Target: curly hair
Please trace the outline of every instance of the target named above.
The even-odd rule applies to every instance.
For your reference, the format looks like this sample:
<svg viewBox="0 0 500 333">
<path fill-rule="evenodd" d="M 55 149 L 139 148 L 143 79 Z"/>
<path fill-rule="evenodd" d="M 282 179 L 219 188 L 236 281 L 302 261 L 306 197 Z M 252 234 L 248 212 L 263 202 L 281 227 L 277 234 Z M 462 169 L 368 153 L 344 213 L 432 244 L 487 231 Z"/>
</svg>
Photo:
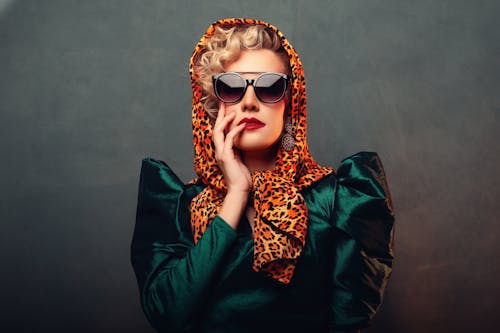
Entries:
<svg viewBox="0 0 500 333">
<path fill-rule="evenodd" d="M 278 35 L 274 32 L 260 25 L 245 25 L 243 26 L 234 26 L 229 28 L 217 27 L 215 32 L 211 38 L 207 40 L 205 52 L 198 58 L 195 67 L 203 93 L 201 100 L 206 111 L 212 120 L 216 118 L 219 106 L 219 102 L 213 90 L 212 76 L 224 71 L 224 67 L 229 63 L 237 60 L 242 50 L 268 49 L 276 52 L 280 57 L 285 65 L 288 75 L 290 71 L 289 57 L 282 46 Z"/>
</svg>

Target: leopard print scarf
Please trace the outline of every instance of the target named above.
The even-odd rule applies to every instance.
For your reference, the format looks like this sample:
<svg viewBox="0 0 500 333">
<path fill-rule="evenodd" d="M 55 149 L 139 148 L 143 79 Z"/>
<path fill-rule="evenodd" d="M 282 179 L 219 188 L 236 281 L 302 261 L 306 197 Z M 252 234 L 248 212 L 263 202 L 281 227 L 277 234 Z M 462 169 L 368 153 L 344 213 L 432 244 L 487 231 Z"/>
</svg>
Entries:
<svg viewBox="0 0 500 333">
<path fill-rule="evenodd" d="M 253 204 L 256 211 L 254 234 L 254 252 L 253 269 L 257 272 L 261 272 L 276 281 L 286 285 L 291 281 L 297 261 L 304 247 L 307 233 L 308 211 L 300 191 L 335 170 L 319 166 L 309 153 L 306 138 L 306 96 L 304 75 L 301 61 L 291 45 L 277 28 L 266 22 L 252 19 L 232 18 L 216 21 L 209 27 L 196 46 L 190 61 L 191 86 L 193 91 L 192 106 L 193 139 L 195 152 L 194 161 L 195 171 L 203 183 L 208 186 L 191 201 L 191 225 L 195 243 L 199 240 L 219 210 L 227 190 L 221 172 L 215 159 L 215 149 L 212 137 L 212 126 L 208 115 L 200 101 L 202 90 L 194 69 L 198 58 L 205 50 L 205 40 L 211 37 L 217 26 L 247 25 L 251 24 L 262 25 L 276 33 L 289 56 L 292 73 L 291 116 L 295 146 L 290 152 L 279 147 L 274 170 L 252 172 L 253 192 Z"/>
</svg>

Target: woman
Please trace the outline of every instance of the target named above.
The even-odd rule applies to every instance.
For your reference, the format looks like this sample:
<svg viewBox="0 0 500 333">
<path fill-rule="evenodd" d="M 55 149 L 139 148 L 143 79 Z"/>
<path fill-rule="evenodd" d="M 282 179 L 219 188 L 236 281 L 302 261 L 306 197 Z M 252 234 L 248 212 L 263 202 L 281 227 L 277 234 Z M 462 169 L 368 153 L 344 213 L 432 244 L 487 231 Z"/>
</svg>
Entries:
<svg viewBox="0 0 500 333">
<path fill-rule="evenodd" d="M 163 161 L 145 157 L 142 164 L 136 222 L 131 251 L 131 259 L 138 282 L 143 310 L 151 324 L 161 332 L 353 332 L 367 326 L 379 308 L 391 271 L 393 257 L 392 236 L 394 217 L 390 196 L 381 162 L 376 153 L 361 152 L 343 160 L 337 171 L 319 166 L 309 154 L 306 139 L 306 101 L 304 76 L 300 60 L 291 45 L 275 27 L 265 22 L 248 19 L 223 19 L 212 24 L 196 46 L 190 64 L 193 97 L 192 114 L 195 157 L 194 164 L 198 178 L 184 185 Z"/>
</svg>

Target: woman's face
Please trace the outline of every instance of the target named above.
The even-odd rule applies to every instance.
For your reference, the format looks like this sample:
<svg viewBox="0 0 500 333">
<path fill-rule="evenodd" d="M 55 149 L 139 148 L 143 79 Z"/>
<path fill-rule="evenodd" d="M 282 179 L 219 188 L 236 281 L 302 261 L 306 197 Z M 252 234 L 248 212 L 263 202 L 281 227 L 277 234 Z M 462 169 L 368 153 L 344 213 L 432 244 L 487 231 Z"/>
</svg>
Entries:
<svg viewBox="0 0 500 333">
<path fill-rule="evenodd" d="M 263 123 L 257 126 L 253 125 L 247 125 L 240 135 L 235 140 L 234 146 L 242 151 L 267 153 L 273 148 L 281 136 L 283 128 L 286 102 L 285 98 L 276 103 L 272 104 L 262 102 L 256 97 L 253 86 L 249 85 L 242 99 L 236 103 L 225 103 L 226 115 L 236 113 L 235 119 L 230 126 L 229 130 L 233 128 L 246 119 L 254 118 Z M 282 60 L 274 51 L 266 49 L 260 49 L 256 50 L 243 50 L 237 60 L 227 65 L 225 69 L 226 72 L 277 72 L 286 74 L 286 68 Z M 259 74 L 246 74 L 241 74 L 244 78 L 249 79 L 256 78 Z"/>
</svg>

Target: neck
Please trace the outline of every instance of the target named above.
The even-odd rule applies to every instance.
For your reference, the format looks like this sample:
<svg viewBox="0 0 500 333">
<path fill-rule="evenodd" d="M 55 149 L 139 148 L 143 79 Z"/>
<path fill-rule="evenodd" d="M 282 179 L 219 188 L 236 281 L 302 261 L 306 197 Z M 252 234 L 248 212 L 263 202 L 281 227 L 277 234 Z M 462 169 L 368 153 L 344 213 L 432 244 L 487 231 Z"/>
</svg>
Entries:
<svg viewBox="0 0 500 333">
<path fill-rule="evenodd" d="M 277 146 L 265 151 L 249 151 L 241 152 L 242 161 L 246 166 L 250 172 L 257 171 L 274 170 L 277 151 L 278 146 Z"/>
</svg>

